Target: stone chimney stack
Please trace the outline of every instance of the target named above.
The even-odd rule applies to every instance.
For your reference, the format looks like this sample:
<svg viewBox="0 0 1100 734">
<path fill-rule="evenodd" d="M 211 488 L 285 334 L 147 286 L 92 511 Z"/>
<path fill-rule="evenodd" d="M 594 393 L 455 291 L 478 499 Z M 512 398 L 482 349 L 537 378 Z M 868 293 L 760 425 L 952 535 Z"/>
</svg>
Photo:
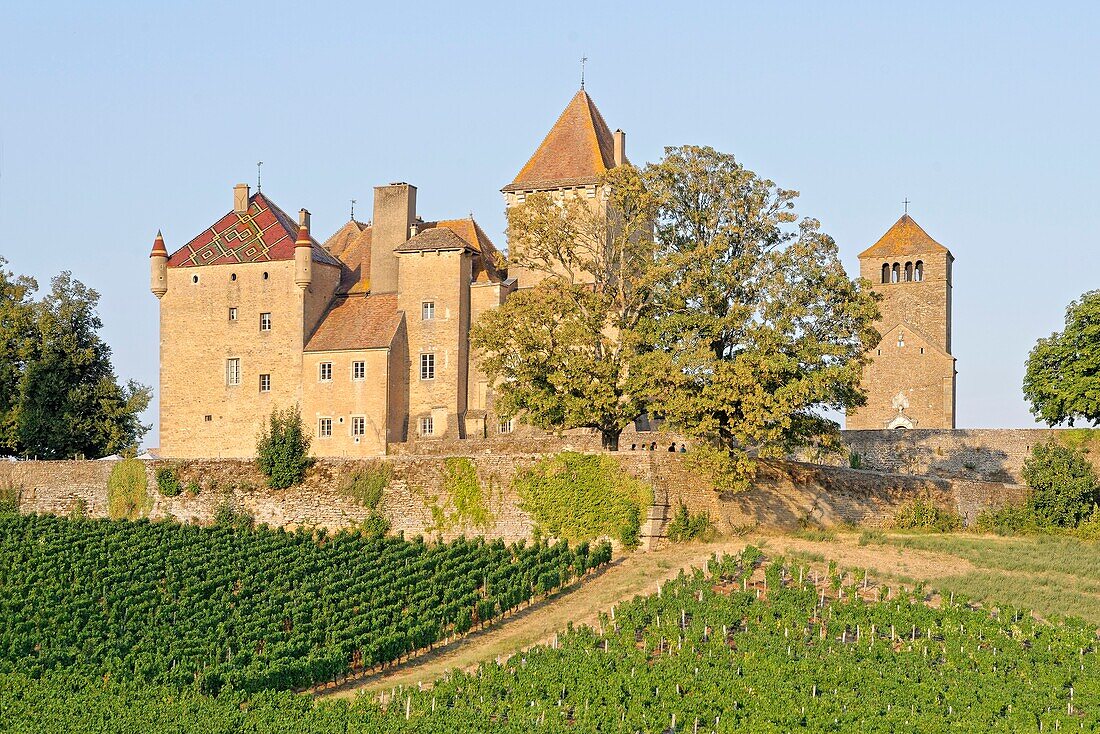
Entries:
<svg viewBox="0 0 1100 734">
<path fill-rule="evenodd" d="M 299 226 L 302 227 L 303 226 L 309 231 L 311 226 L 310 221 L 310 213 L 307 209 L 301 208 L 299 214 Z"/>
<path fill-rule="evenodd" d="M 240 183 L 234 186 L 234 211 L 238 214 L 243 214 L 247 213 L 249 207 L 250 191 L 249 185 L 245 183 Z"/>
<path fill-rule="evenodd" d="M 626 133 L 618 128 L 613 134 L 614 146 L 614 163 L 616 167 L 623 165 L 626 161 L 625 145 L 626 145 L 625 139 Z"/>
<path fill-rule="evenodd" d="M 408 240 L 416 219 L 416 187 L 403 182 L 375 187 L 372 228 L 370 286 L 370 293 L 393 293 L 397 291 L 398 279 L 398 261 L 394 251 Z"/>
</svg>

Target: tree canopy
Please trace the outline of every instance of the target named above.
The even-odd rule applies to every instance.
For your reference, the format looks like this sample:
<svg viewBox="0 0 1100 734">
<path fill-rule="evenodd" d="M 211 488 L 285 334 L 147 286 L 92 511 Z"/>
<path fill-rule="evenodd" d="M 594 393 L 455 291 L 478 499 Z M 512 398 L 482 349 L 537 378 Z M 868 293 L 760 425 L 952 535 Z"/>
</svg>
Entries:
<svg viewBox="0 0 1100 734">
<path fill-rule="evenodd" d="M 500 308 L 483 315 L 471 334 L 486 373 L 498 380 L 498 409 L 545 428 L 593 427 L 603 432 L 605 447 L 615 448 L 621 428 L 645 411 L 665 418 L 674 428 L 717 450 L 723 485 L 743 486 L 751 467 L 747 456 L 781 453 L 797 445 L 837 446 L 839 427 L 819 411 L 857 407 L 866 400 L 859 386 L 867 352 L 880 338 L 871 325 L 879 312 L 869 284 L 849 279 L 838 258 L 836 244 L 812 218 L 798 216 L 793 206 L 798 192 L 783 189 L 743 167 L 733 156 L 704 147 L 667 148 L 664 159 L 641 170 L 620 166 L 603 182 L 608 204 L 603 209 L 581 199 L 535 194 L 508 210 L 511 261 L 545 276 L 535 287 L 517 292 Z"/>
<path fill-rule="evenodd" d="M 1031 412 L 1049 425 L 1059 425 L 1065 423 L 1073 427 L 1075 420 L 1100 425 L 1100 289 L 1086 293 L 1067 307 L 1064 330 L 1049 337 L 1040 339 L 1028 356 L 1023 384 L 1024 397 L 1031 403 Z"/>
<path fill-rule="evenodd" d="M 97 335 L 103 324 L 96 311 L 100 295 L 64 272 L 52 279 L 50 291 L 37 302 L 33 297 L 38 288 L 35 280 L 6 271 L 6 260 L 0 258 L 0 453 L 55 459 L 81 455 L 94 458 L 133 448 L 149 428 L 140 423 L 140 414 L 148 407 L 152 390 L 133 381 L 120 385 L 110 362 L 110 348 Z"/>
</svg>

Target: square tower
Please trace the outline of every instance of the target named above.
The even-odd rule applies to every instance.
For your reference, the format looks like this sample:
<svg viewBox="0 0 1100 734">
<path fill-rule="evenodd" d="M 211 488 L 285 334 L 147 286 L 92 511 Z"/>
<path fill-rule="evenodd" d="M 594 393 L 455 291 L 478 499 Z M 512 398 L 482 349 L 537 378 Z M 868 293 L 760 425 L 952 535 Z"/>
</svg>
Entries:
<svg viewBox="0 0 1100 734">
<path fill-rule="evenodd" d="M 931 237 L 906 213 L 873 245 L 859 255 L 861 277 L 871 282 L 874 291 L 880 294 L 880 319 L 875 323 L 883 338 L 871 354 L 871 362 L 864 370 L 862 386 L 867 395 L 867 406 L 848 412 L 845 427 L 852 430 L 915 428 L 955 429 L 956 368 L 951 351 L 951 302 L 953 257 L 950 251 Z"/>
</svg>

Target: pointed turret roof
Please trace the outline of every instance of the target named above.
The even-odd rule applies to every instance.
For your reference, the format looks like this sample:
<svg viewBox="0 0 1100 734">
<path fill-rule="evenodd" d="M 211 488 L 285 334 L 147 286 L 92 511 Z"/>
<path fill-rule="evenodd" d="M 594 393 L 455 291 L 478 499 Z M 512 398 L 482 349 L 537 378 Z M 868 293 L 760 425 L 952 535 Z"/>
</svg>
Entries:
<svg viewBox="0 0 1100 734">
<path fill-rule="evenodd" d="M 158 230 L 150 256 L 151 257 L 167 257 L 168 253 L 167 253 L 164 240 L 161 231 Z"/>
<path fill-rule="evenodd" d="M 594 103 L 585 90 L 581 89 L 576 93 L 531 158 L 504 191 L 547 188 L 553 186 L 583 185 L 594 182 L 598 177 L 614 166 L 614 141 L 611 131 Z"/>
<path fill-rule="evenodd" d="M 890 257 L 939 253 L 945 253 L 950 254 L 949 250 L 929 236 L 908 214 L 904 214 L 875 244 L 860 253 L 859 258 L 876 257 Z"/>
</svg>

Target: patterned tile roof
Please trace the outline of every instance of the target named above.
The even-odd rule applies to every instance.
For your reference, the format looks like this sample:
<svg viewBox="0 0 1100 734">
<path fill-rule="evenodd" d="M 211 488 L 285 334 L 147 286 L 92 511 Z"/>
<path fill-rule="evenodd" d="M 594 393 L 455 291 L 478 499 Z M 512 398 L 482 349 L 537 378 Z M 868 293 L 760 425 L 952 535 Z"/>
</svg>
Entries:
<svg viewBox="0 0 1100 734">
<path fill-rule="evenodd" d="M 859 258 L 889 258 L 893 257 L 937 253 L 946 253 L 950 254 L 948 249 L 929 236 L 908 214 L 904 214 L 875 244 L 860 253 Z"/>
<path fill-rule="evenodd" d="M 312 352 L 380 348 L 389 347 L 404 315 L 397 310 L 397 294 L 380 294 L 376 295 L 354 294 L 336 298 L 330 306 L 321 323 L 308 340 L 305 351 Z"/>
<path fill-rule="evenodd" d="M 503 191 L 544 188 L 554 186 L 583 185 L 594 182 L 601 175 L 614 166 L 614 141 L 612 133 L 591 98 L 582 89 L 574 96 L 538 148 L 510 185 L 504 187 Z"/>
<path fill-rule="evenodd" d="M 248 211 L 242 214 L 231 211 L 170 256 L 168 262 L 168 267 L 189 267 L 207 265 L 292 260 L 299 225 L 260 192 L 250 197 Z M 311 238 L 313 260 L 336 266 L 340 263 Z"/>
<path fill-rule="evenodd" d="M 372 229 L 370 225 L 352 219 L 324 242 L 322 247 L 341 262 L 341 279 L 338 292 L 342 294 L 353 293 L 365 293 L 369 291 L 370 279 Z"/>
</svg>

